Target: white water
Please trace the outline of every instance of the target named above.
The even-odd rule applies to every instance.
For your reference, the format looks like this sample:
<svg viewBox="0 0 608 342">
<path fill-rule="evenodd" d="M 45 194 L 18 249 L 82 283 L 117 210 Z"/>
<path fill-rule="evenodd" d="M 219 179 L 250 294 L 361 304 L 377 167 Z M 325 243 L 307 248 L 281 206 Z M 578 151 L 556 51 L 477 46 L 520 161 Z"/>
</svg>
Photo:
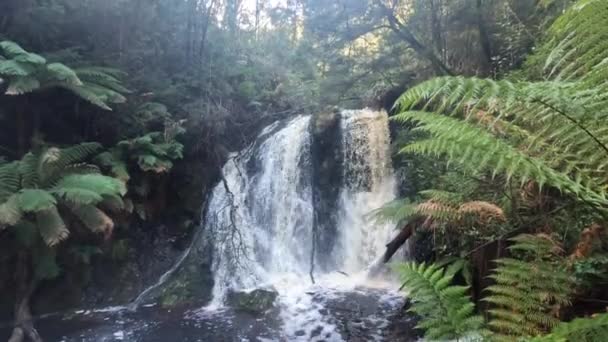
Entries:
<svg viewBox="0 0 608 342">
<path fill-rule="evenodd" d="M 339 205 L 338 240 L 331 255 L 320 257 L 335 258 L 338 269 L 326 274 L 315 274 L 316 284 L 313 285 L 309 276 L 313 237 L 314 209 L 312 198 L 312 190 L 310 117 L 297 117 L 281 128 L 275 124 L 265 129 L 258 139 L 259 143 L 239 155 L 235 154 L 223 169 L 226 185 L 222 182 L 214 189 L 207 213 L 207 227 L 213 231 L 213 269 L 215 280 L 212 305 L 208 309 L 221 307 L 228 289 L 246 289 L 271 285 L 279 292 L 279 302 L 286 338 L 291 341 L 342 340 L 337 329 L 323 312 L 323 300 L 347 291 L 355 291 L 362 287 L 387 287 L 390 283 L 368 279 L 366 269 L 384 253 L 385 245 L 394 233 L 392 225 L 379 226 L 368 220 L 367 213 L 395 198 L 395 184 L 390 155 L 390 139 L 387 114 L 366 109 L 354 111 L 343 111 L 341 120 L 344 182 Z M 312 338 L 313 330 L 317 330 L 318 337 Z"/>
<path fill-rule="evenodd" d="M 290 122 L 286 127 L 268 136 L 255 151 L 251 149 L 243 155 L 234 155 L 223 170 L 230 193 L 226 191 L 224 184 L 220 183 L 214 190 L 210 204 L 207 224 L 214 229 L 214 254 L 213 269 L 215 277 L 215 286 L 213 291 L 214 303 L 220 305 L 228 288 L 251 288 L 267 282 L 273 274 L 296 274 L 304 277 L 308 269 L 311 249 L 313 215 L 312 190 L 309 177 L 304 174 L 310 162 L 310 150 L 309 117 L 298 117 Z M 252 177 L 248 176 L 249 163 L 256 163 L 254 167 L 259 169 Z"/>
<path fill-rule="evenodd" d="M 385 245 L 393 237 L 395 227 L 391 224 L 377 224 L 368 217 L 369 212 L 380 207 L 395 198 L 396 184 L 392 167 L 390 151 L 390 134 L 388 124 L 388 117 L 386 113 L 364 109 L 343 111 L 341 124 L 344 165 L 343 175 L 345 180 L 345 185 L 340 196 L 340 218 L 338 228 L 340 236 L 337 253 L 344 271 L 348 273 L 356 273 L 371 265 L 384 251 Z"/>
</svg>

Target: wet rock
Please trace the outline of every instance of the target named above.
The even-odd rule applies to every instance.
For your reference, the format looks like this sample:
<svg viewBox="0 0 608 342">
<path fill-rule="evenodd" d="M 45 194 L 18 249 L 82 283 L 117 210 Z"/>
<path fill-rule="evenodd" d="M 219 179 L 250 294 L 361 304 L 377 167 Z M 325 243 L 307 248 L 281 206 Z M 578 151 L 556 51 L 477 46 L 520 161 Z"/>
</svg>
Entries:
<svg viewBox="0 0 608 342">
<path fill-rule="evenodd" d="M 266 288 L 264 289 L 257 289 L 250 291 L 229 291 L 227 295 L 227 304 L 235 309 L 257 314 L 265 312 L 273 307 L 275 301 L 278 296 L 278 292 L 273 288 Z"/>
</svg>

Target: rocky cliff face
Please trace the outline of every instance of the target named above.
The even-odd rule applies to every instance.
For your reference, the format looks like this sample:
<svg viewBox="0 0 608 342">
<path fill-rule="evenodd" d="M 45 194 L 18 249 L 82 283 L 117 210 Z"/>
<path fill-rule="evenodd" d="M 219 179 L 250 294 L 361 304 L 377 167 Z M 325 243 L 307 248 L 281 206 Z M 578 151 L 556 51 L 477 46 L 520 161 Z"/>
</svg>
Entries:
<svg viewBox="0 0 608 342">
<path fill-rule="evenodd" d="M 314 228 L 316 232 L 316 256 L 329 256 L 336 242 L 338 217 L 338 203 L 341 187 L 343 183 L 343 163 L 341 142 L 340 113 L 339 109 L 330 109 L 313 115 L 311 126 L 312 134 L 313 201 L 315 209 Z M 329 269 L 332 265 L 327 265 L 332 261 L 328 258 L 317 257 L 317 264 L 323 269 Z"/>
</svg>

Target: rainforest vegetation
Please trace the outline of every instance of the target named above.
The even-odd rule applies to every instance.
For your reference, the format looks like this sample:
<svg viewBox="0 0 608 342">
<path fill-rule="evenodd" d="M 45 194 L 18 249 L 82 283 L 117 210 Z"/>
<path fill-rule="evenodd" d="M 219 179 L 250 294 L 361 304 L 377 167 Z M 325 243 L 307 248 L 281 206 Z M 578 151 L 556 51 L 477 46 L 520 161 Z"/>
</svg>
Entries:
<svg viewBox="0 0 608 342">
<path fill-rule="evenodd" d="M 384 108 L 390 114 L 393 160 L 401 198 L 369 214 L 371 220 L 395 223 L 395 239 L 387 243 L 384 259 L 401 278 L 420 332 L 427 340 L 548 341 L 608 341 L 608 137 L 608 0 L 320 0 L 2 0 L 0 6 L 0 317 L 11 324 L 10 342 L 43 340 L 35 327 L 36 315 L 73 308 L 126 303 L 134 298 L 156 274 L 148 262 L 158 256 L 170 261 L 191 241 L 213 186 L 227 182 L 221 168 L 232 155 L 252 143 L 264 127 L 280 119 L 344 108 Z M 392 255 L 408 244 L 413 258 L 405 263 Z"/>
</svg>

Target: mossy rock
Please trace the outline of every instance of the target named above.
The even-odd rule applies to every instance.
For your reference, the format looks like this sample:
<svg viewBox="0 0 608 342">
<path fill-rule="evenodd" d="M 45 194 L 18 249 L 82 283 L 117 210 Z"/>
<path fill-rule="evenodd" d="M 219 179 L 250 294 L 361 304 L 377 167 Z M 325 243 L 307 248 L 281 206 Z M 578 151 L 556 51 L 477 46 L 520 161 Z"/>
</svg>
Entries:
<svg viewBox="0 0 608 342">
<path fill-rule="evenodd" d="M 278 296 L 278 292 L 271 288 L 269 289 L 257 289 L 250 291 L 229 291 L 227 297 L 227 304 L 237 310 L 243 311 L 255 314 L 263 313 L 272 308 Z"/>
</svg>

